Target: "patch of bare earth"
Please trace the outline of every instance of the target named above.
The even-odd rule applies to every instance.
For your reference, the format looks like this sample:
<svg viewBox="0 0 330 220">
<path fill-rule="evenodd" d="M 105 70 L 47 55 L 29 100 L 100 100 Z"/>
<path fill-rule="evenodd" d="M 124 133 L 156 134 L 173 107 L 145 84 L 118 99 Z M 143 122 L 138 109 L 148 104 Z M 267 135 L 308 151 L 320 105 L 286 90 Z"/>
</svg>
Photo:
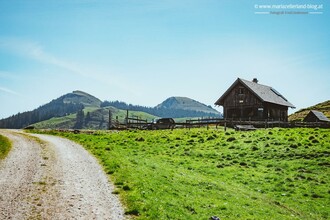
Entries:
<svg viewBox="0 0 330 220">
<path fill-rule="evenodd" d="M 53 136 L 32 134 L 25 134 L 19 131 L 0 130 L 1 134 L 8 137 L 12 141 L 13 145 L 12 149 L 6 159 L 0 161 L 0 219 L 117 219 L 125 219 L 124 212 L 119 200 L 112 192 L 114 187 L 110 184 L 106 175 L 95 159 L 85 150 L 80 145 L 65 139 Z"/>
</svg>

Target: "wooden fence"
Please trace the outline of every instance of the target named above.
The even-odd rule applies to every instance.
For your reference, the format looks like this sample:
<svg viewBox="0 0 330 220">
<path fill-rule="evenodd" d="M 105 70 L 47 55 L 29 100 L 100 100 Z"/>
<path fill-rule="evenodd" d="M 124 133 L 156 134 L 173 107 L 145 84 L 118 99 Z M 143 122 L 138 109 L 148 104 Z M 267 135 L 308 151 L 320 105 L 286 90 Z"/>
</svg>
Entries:
<svg viewBox="0 0 330 220">
<path fill-rule="evenodd" d="M 223 129 L 230 128 L 234 128 L 238 125 L 247 125 L 252 126 L 256 128 L 272 128 L 276 127 L 287 128 L 295 128 L 299 127 L 314 128 L 330 128 L 330 123 L 314 122 L 292 122 L 270 121 L 242 121 L 226 120 L 218 118 L 205 118 L 203 119 L 195 119 L 187 120 L 184 122 L 178 122 L 174 124 L 176 128 L 185 128 L 204 127 L 208 127 L 212 126 L 217 128 L 220 126 L 225 128 Z M 118 124 L 117 128 L 122 128 L 130 129 L 128 128 L 144 129 L 148 127 L 151 123 L 146 120 L 135 118 L 128 118 L 127 123 Z M 116 129 L 116 127 L 113 128 Z"/>
<path fill-rule="evenodd" d="M 317 128 L 330 128 L 330 122 L 288 122 L 268 120 L 260 121 L 246 121 L 229 119 L 217 118 L 200 118 L 198 119 L 189 119 L 184 122 L 179 122 L 175 123 L 173 127 L 178 128 L 186 128 L 201 127 L 206 126 L 207 128 L 210 126 L 215 126 L 217 129 L 219 125 L 225 128 L 223 129 L 230 128 L 237 128 L 237 126 L 252 126 L 256 128 L 271 128 L 275 127 L 290 128 L 300 127 Z M 109 122 L 108 129 L 116 129 L 114 130 L 123 129 L 128 129 L 132 128 L 137 129 L 145 129 L 151 126 L 152 122 L 148 122 L 146 119 L 142 119 L 137 116 L 129 117 L 129 113 L 128 109 L 124 122 L 125 123 L 120 123 L 117 117 L 115 121 L 112 117 L 112 113 L 109 109 Z"/>
</svg>

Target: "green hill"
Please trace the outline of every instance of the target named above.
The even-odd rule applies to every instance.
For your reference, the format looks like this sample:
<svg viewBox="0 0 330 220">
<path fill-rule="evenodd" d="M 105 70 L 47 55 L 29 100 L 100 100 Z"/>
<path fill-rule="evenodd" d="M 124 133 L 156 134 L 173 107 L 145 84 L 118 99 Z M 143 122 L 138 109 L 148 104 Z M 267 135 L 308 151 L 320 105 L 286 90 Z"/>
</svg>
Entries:
<svg viewBox="0 0 330 220">
<path fill-rule="evenodd" d="M 305 117 L 310 111 L 310 110 L 314 110 L 322 112 L 326 117 L 330 118 L 330 100 L 323 102 L 307 108 L 301 109 L 294 113 L 289 116 L 289 121 L 302 121 Z"/>
<path fill-rule="evenodd" d="M 84 115 L 84 122 L 83 129 L 99 129 L 103 130 L 108 128 L 109 116 L 109 110 L 111 111 L 112 117 L 112 123 L 116 123 L 117 121 L 120 123 L 124 123 L 126 117 L 127 111 L 119 109 L 112 107 L 102 107 L 104 108 L 96 107 L 87 107 L 83 109 Z M 48 120 L 42 121 L 31 125 L 38 129 L 73 129 L 76 122 L 76 113 L 65 116 L 61 117 L 55 117 Z M 150 121 L 157 117 L 155 116 L 144 112 L 136 111 L 129 111 L 129 117 L 144 119 Z"/>
<path fill-rule="evenodd" d="M 195 100 L 185 97 L 171 97 L 167 99 L 160 104 L 155 107 L 157 108 L 176 109 L 189 110 L 199 112 L 210 113 L 219 115 L 219 112 L 214 109 L 210 106 L 208 106 Z"/>
<path fill-rule="evenodd" d="M 221 117 L 221 113 L 217 111 L 211 107 L 189 98 L 183 97 L 172 97 L 167 99 L 160 104 L 154 107 L 149 107 L 137 105 L 128 104 L 124 102 L 118 101 L 104 101 L 101 105 L 101 107 L 111 106 L 116 108 L 125 110 L 127 109 L 135 111 L 140 111 L 145 112 L 158 117 L 185 118 L 217 117 Z"/>
<path fill-rule="evenodd" d="M 63 103 L 81 104 L 86 107 L 89 106 L 100 107 L 102 101 L 95 97 L 89 94 L 82 91 L 76 90 L 78 91 L 74 91 L 63 96 L 62 97 Z"/>
<path fill-rule="evenodd" d="M 100 107 L 101 101 L 95 97 L 91 95 L 81 91 L 74 91 L 71 93 L 69 93 L 58 98 L 53 100 L 50 102 L 31 111 L 16 114 L 12 116 L 5 119 L 0 120 L 0 128 L 23 128 L 32 124 L 47 120 L 54 118 L 58 118 L 63 117 L 67 118 L 68 115 L 73 114 L 82 109 L 86 107 Z"/>
<path fill-rule="evenodd" d="M 155 107 L 148 107 L 129 104 L 118 101 L 113 102 L 105 101 L 103 102 L 99 99 L 85 92 L 77 90 L 62 96 L 34 110 L 17 114 L 5 119 L 0 120 L 0 128 L 23 128 L 29 126 L 33 126 L 37 128 L 44 129 L 48 128 L 55 129 L 63 128 L 64 129 L 76 128 L 91 129 L 107 129 L 109 120 L 109 110 L 111 110 L 113 122 L 124 123 L 126 116 L 126 110 L 129 109 L 129 117 L 133 117 L 150 121 L 157 117 L 185 118 L 190 117 L 219 117 L 221 114 L 211 107 L 186 97 L 172 97 L 167 99 L 163 102 Z"/>
</svg>

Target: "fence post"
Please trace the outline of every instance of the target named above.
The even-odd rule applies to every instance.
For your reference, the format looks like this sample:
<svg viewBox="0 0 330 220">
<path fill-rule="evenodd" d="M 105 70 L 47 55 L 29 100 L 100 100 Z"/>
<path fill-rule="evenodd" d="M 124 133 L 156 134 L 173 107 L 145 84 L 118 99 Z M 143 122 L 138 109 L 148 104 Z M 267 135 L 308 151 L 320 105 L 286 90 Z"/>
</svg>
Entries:
<svg viewBox="0 0 330 220">
<path fill-rule="evenodd" d="M 128 124 L 129 124 L 128 120 L 129 110 L 127 108 L 126 117 L 126 130 L 128 128 Z"/>
<path fill-rule="evenodd" d="M 108 126 L 108 130 L 110 130 L 112 126 L 112 113 L 110 109 L 109 110 L 109 119 Z"/>
</svg>

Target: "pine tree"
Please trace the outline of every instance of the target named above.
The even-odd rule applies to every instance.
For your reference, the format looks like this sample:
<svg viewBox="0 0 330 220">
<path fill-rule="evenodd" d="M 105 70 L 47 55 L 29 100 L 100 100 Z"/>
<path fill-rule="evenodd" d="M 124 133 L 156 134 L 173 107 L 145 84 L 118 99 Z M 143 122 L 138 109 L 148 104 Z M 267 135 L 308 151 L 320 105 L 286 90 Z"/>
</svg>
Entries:
<svg viewBox="0 0 330 220">
<path fill-rule="evenodd" d="M 87 112 L 85 119 L 85 125 L 86 127 L 88 123 L 89 123 L 91 119 L 90 112 Z"/>
<path fill-rule="evenodd" d="M 79 129 L 83 128 L 84 122 L 84 114 L 83 110 L 79 110 L 76 115 L 76 122 L 74 126 L 74 129 Z"/>
</svg>

